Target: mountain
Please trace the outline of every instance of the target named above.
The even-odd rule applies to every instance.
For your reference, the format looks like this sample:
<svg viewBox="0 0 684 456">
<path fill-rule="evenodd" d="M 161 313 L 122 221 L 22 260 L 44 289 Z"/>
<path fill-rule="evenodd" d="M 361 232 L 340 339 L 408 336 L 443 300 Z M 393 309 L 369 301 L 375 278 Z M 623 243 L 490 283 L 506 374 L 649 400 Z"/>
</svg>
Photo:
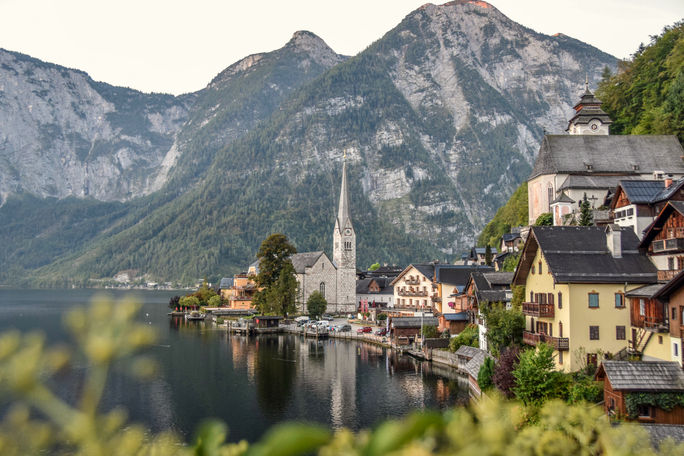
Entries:
<svg viewBox="0 0 684 456">
<path fill-rule="evenodd" d="M 43 62 L 24 55 L 0 49 L 0 178 L 0 205 L 10 194 L 27 193 L 42 197 L 91 197 L 101 200 L 125 200 L 148 193 L 165 155 L 172 144 L 176 133 L 188 117 L 188 107 L 192 102 L 192 96 L 178 97 L 160 94 L 149 94 L 93 81 L 86 73 Z"/>
<path fill-rule="evenodd" d="M 565 35 L 545 36 L 513 22 L 489 4 L 479 1 L 458 1 L 439 6 L 428 4 L 409 14 L 399 25 L 354 58 L 345 59 L 322 47 L 312 35 L 301 33 L 299 39 L 318 49 L 308 66 L 319 71 L 301 85 L 276 83 L 277 88 L 293 88 L 286 93 L 268 92 L 256 66 L 271 61 L 265 57 L 248 58 L 219 75 L 210 86 L 197 95 L 187 121 L 175 136 L 175 157 L 164 164 L 157 193 L 126 203 L 125 215 L 68 252 L 54 256 L 35 272 L 33 277 L 110 277 L 121 269 L 138 269 L 160 279 L 214 277 L 234 271 L 251 261 L 260 241 L 273 231 L 285 232 L 301 250 L 329 250 L 343 150 L 348 152 L 352 215 L 358 235 L 359 266 L 384 261 L 401 263 L 447 257 L 469 246 L 486 221 L 527 176 L 543 130 L 562 132 L 587 74 L 593 84 L 606 66 L 615 67 L 615 58 Z M 287 60 L 271 66 L 280 77 L 303 66 Z M 241 89 L 212 92 L 212 85 L 225 81 Z M 237 107 L 254 107 L 252 119 Z M 254 97 L 242 102 L 236 96 L 252 93 Z"/>
</svg>

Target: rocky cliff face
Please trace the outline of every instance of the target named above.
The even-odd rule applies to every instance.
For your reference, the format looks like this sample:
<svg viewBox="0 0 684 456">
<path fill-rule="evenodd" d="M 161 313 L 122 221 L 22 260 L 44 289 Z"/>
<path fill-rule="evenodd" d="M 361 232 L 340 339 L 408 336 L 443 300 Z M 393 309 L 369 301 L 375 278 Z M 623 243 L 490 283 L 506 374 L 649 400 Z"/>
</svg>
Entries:
<svg viewBox="0 0 684 456">
<path fill-rule="evenodd" d="M 25 192 L 43 197 L 91 197 L 102 200 L 124 200 L 149 192 L 164 156 L 171 146 L 175 135 L 188 116 L 187 99 L 158 94 L 148 94 L 95 82 L 85 73 L 50 64 L 16 53 L 0 50 L 0 204 L 11 194 Z"/>
<path fill-rule="evenodd" d="M 381 261 L 404 263 L 453 255 L 473 244 L 477 231 L 528 174 L 543 131 L 562 132 L 587 74 L 594 83 L 605 66 L 615 66 L 615 58 L 569 37 L 541 35 L 510 20 L 483 1 L 458 1 L 439 6 L 428 4 L 408 15 L 399 25 L 359 55 L 345 60 L 309 32 L 297 32 L 283 49 L 247 57 L 219 74 L 206 89 L 189 97 L 180 108 L 170 100 L 168 109 L 186 113 L 163 123 L 162 109 L 158 109 L 158 124 L 169 125 L 167 141 L 141 191 L 160 190 L 119 210 L 124 214 L 113 230 L 88 235 L 98 241 L 82 244 L 77 253 L 58 258 L 38 274 L 109 277 L 120 269 L 135 268 L 161 279 L 203 277 L 233 271 L 250 262 L 261 240 L 275 230 L 288 234 L 300 250 L 329 248 L 343 152 L 348 152 L 352 215 L 358 236 L 359 266 Z M 107 116 L 117 106 L 99 109 Z M 93 127 L 93 135 L 103 133 Z"/>
</svg>

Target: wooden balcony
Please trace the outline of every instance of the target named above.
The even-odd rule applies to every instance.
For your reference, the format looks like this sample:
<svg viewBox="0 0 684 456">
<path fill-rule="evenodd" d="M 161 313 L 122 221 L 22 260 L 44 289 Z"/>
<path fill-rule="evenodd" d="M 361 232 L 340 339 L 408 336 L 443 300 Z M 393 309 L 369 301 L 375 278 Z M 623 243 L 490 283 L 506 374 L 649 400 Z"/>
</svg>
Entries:
<svg viewBox="0 0 684 456">
<path fill-rule="evenodd" d="M 403 281 L 408 285 L 418 285 L 420 284 L 420 280 L 417 278 L 414 279 L 408 278 Z"/>
<path fill-rule="evenodd" d="M 553 348 L 558 351 L 569 351 L 569 338 L 562 338 L 549 336 L 545 334 L 535 333 L 527 331 L 523 331 L 523 343 L 528 345 L 535 346 L 543 342 L 549 345 Z"/>
<path fill-rule="evenodd" d="M 537 317 L 550 318 L 554 318 L 555 312 L 554 314 L 555 308 L 553 304 L 543 304 L 531 302 L 523 303 L 523 314 L 528 316 Z"/>
<path fill-rule="evenodd" d="M 427 297 L 427 291 L 420 290 L 412 291 L 409 290 L 405 291 L 400 290 L 398 293 L 399 296 L 418 297 Z"/>
<path fill-rule="evenodd" d="M 681 272 L 681 270 L 658 270 L 657 273 L 657 280 L 661 282 L 666 282 L 674 278 L 677 274 Z"/>
</svg>

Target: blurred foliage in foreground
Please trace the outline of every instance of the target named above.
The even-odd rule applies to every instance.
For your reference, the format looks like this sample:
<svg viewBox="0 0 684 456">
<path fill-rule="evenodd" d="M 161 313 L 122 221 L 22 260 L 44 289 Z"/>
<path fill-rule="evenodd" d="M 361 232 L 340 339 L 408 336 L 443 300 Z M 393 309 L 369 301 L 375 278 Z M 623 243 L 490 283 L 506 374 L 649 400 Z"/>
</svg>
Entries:
<svg viewBox="0 0 684 456">
<path fill-rule="evenodd" d="M 114 410 L 103 413 L 98 408 L 108 372 L 113 363 L 125 366 L 133 376 L 146 377 L 155 374 L 153 361 L 137 355 L 136 350 L 154 341 L 154 333 L 150 328 L 133 320 L 138 305 L 130 302 L 115 302 L 100 298 L 87 310 L 80 309 L 69 312 L 64 321 L 75 340 L 75 348 L 47 347 L 42 336 L 35 334 L 6 333 L 0 336 L 0 398 L 12 401 L 0 425 L 0 454 L 6 456 L 39 454 L 116 455 L 296 455 L 317 453 L 321 455 L 412 455 L 444 454 L 491 455 L 614 454 L 619 455 L 684 454 L 684 447 L 669 440 L 661 443 L 658 453 L 652 448 L 647 432 L 636 424 L 611 425 L 599 407 L 580 405 L 571 406 L 558 401 L 549 402 L 539 409 L 525 408 L 519 403 L 505 401 L 496 397 L 482 400 L 469 408 L 458 408 L 442 413 L 417 413 L 400 420 L 387 421 L 373 430 L 331 432 L 321 426 L 292 423 L 276 426 L 257 443 L 226 443 L 227 429 L 224 424 L 214 421 L 201 424 L 194 442 L 187 444 L 171 433 L 152 434 L 140 426 L 128 424 L 125 411 Z M 69 368 L 73 361 L 86 358 L 89 366 L 78 404 L 67 404 L 47 387 L 49 377 Z"/>
</svg>

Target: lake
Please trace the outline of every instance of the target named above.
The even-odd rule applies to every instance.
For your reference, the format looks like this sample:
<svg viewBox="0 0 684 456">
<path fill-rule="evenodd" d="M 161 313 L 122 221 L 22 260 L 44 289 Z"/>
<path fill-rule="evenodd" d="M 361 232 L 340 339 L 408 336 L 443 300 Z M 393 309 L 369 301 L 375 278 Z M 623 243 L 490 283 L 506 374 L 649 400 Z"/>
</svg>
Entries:
<svg viewBox="0 0 684 456">
<path fill-rule="evenodd" d="M 141 383 L 117 371 L 109 377 L 102 405 L 104 411 L 120 405 L 126 408 L 132 421 L 139 422 L 155 432 L 172 429 L 189 442 L 198 424 L 205 418 L 218 418 L 228 424 L 230 441 L 256 441 L 272 425 L 285 420 L 301 420 L 320 423 L 334 429 L 345 427 L 355 430 L 374 426 L 386 418 L 402 416 L 414 410 L 449 408 L 467 402 L 468 394 L 464 381 L 450 369 L 434 366 L 374 345 L 333 339 L 317 341 L 293 335 L 266 335 L 255 337 L 231 335 L 208 324 L 167 317 L 169 297 L 181 292 L 167 291 L 129 291 L 117 290 L 106 293 L 116 299 L 133 296 L 144 304 L 137 319 L 156 328 L 159 340 L 148 351 L 160 365 L 159 374 L 151 381 Z M 68 341 L 69 337 L 62 327 L 62 314 L 73 305 L 86 306 L 98 290 L 16 290 L 0 289 L 0 332 L 15 328 L 24 331 L 41 330 L 50 343 Z M 76 400 L 87 365 L 77 365 L 73 371 L 54 380 L 56 393 L 70 401 Z"/>
</svg>

